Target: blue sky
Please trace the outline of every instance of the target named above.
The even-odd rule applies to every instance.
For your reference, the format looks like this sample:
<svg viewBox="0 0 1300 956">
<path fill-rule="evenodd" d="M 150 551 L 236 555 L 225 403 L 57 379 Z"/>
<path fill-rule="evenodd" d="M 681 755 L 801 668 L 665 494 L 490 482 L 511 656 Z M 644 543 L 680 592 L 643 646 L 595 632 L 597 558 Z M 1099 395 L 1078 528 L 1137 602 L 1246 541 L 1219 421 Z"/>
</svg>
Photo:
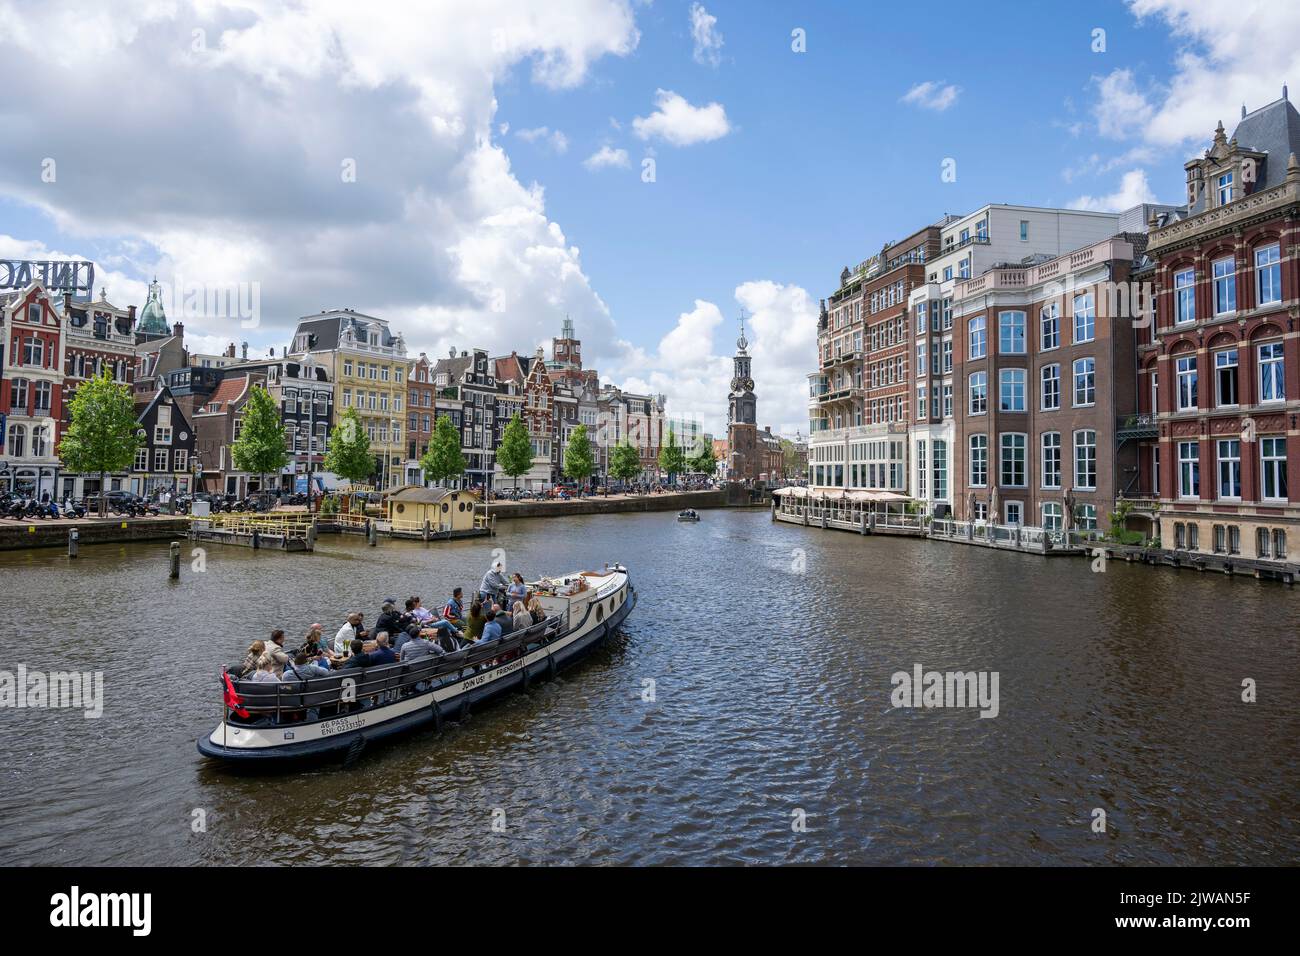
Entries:
<svg viewBox="0 0 1300 956">
<path fill-rule="evenodd" d="M 99 11 L 71 1 L 0 5 L 10 30 L 0 35 L 0 77 L 10 94 L 0 104 L 0 257 L 78 255 L 94 259 L 114 301 L 143 303 L 145 282 L 156 272 L 166 286 L 252 286 L 260 296 L 255 322 L 215 313 L 179 314 L 196 349 L 247 340 L 254 351 L 286 342 L 298 315 L 344 305 L 388 318 L 414 351 L 534 349 L 571 314 L 604 381 L 667 394 L 670 408 L 721 430 L 738 309 L 749 308 L 761 422 L 787 432 L 806 425 L 806 373 L 814 365 L 816 300 L 832 291 L 840 270 L 938 217 L 995 202 L 1109 208 L 1182 197 L 1182 161 L 1205 146 L 1215 123 L 1276 98 L 1286 78 L 1300 77 L 1296 12 L 1257 0 L 1112 0 L 1084 5 L 1027 2 L 900 4 L 645 0 L 489 0 L 360 6 L 346 0 L 173 3 L 125 0 Z M 957 182 L 940 180 L 941 161 L 956 160 Z M 588 160 L 602 149 L 617 162 L 593 170 Z M 42 161 L 57 160 L 57 181 L 40 179 Z M 793 29 L 805 33 L 806 53 L 791 50 Z M 655 182 L 641 180 L 645 157 L 655 160 Z M 1094 52 L 1096 28 L 1105 30 L 1105 51 Z"/>
</svg>

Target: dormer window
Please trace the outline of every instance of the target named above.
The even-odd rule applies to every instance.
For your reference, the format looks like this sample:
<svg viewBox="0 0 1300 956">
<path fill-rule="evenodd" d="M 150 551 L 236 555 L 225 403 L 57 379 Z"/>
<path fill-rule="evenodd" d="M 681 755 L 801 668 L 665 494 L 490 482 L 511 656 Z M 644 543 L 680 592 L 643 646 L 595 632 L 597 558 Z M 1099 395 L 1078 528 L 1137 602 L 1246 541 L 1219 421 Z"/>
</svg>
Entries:
<svg viewBox="0 0 1300 956">
<path fill-rule="evenodd" d="M 1220 207 L 1233 201 L 1233 173 L 1230 171 L 1220 175 L 1217 179 L 1217 195 L 1218 199 L 1217 203 Z"/>
</svg>

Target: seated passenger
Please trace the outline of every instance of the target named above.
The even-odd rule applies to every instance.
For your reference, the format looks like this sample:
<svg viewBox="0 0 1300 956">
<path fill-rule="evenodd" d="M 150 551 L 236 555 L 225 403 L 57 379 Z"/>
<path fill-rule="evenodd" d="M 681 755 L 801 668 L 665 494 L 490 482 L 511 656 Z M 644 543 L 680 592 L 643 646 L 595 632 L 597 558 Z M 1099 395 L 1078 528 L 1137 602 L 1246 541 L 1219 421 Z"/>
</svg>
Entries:
<svg viewBox="0 0 1300 956">
<path fill-rule="evenodd" d="M 352 639 L 350 647 L 351 654 L 342 665 L 341 669 L 349 669 L 369 666 L 369 657 L 364 648 L 364 643 L 360 638 Z"/>
<path fill-rule="evenodd" d="M 539 623 L 545 619 L 546 613 L 540 600 L 540 596 L 534 594 L 527 604 L 528 610 L 533 624 Z"/>
<path fill-rule="evenodd" d="M 385 631 L 380 631 L 376 638 L 377 648 L 368 654 L 370 664 L 374 666 L 397 663 L 398 659 L 397 655 L 389 644 L 389 634 Z"/>
<path fill-rule="evenodd" d="M 441 656 L 445 653 L 440 646 L 423 637 L 418 636 L 410 639 L 403 645 L 400 657 L 402 663 L 421 660 L 430 657 Z"/>
<path fill-rule="evenodd" d="M 289 663 L 290 658 L 284 647 L 285 635 L 283 629 L 277 629 L 272 632 L 270 642 L 266 643 L 264 656 L 272 661 L 274 672 L 277 678 L 281 676 L 285 665 Z"/>
<path fill-rule="evenodd" d="M 502 628 L 500 623 L 496 619 L 496 614 L 494 610 L 489 610 L 486 615 L 486 622 L 483 628 L 481 636 L 477 643 L 486 643 L 497 639 L 502 636 Z"/>
<path fill-rule="evenodd" d="M 304 651 L 300 651 L 291 663 L 286 666 L 281 680 L 307 680 L 329 676 L 329 669 L 318 664 Z"/>
<path fill-rule="evenodd" d="M 396 635 L 392 645 L 394 652 L 400 656 L 401 649 L 408 641 L 414 637 L 418 637 L 420 633 L 420 629 L 419 625 L 415 623 L 411 623 L 403 630 Z"/>
<path fill-rule="evenodd" d="M 250 644 L 244 659 L 236 670 L 235 680 L 251 676 L 258 668 L 259 662 L 265 652 L 265 643 L 259 639 Z"/>
<path fill-rule="evenodd" d="M 500 628 L 502 637 L 512 633 L 514 628 L 513 621 L 510 615 L 503 610 L 502 606 L 498 604 L 494 604 L 492 610 L 495 616 L 496 622 Z"/>
<path fill-rule="evenodd" d="M 522 601 L 515 601 L 513 608 L 513 624 L 515 630 L 525 630 L 534 623 L 532 617 Z"/>
<path fill-rule="evenodd" d="M 333 651 L 335 655 L 341 658 L 346 656 L 349 648 L 354 639 L 366 637 L 367 632 L 362 627 L 363 615 L 359 612 L 352 612 L 347 617 L 344 624 L 337 633 L 333 642 Z"/>
<path fill-rule="evenodd" d="M 307 654 L 311 660 L 327 670 L 336 656 L 324 643 L 322 635 L 322 624 L 312 624 L 304 638 L 304 643 L 301 650 Z"/>
<path fill-rule="evenodd" d="M 381 613 L 374 627 L 376 635 L 380 632 L 385 632 L 391 634 L 399 632 L 402 628 L 401 615 L 397 610 L 396 603 L 391 600 L 386 600 L 381 608 Z"/>
<path fill-rule="evenodd" d="M 483 604 L 479 601 L 475 601 L 471 606 L 465 629 L 465 636 L 471 641 L 476 641 L 481 638 L 486 622 L 486 617 L 483 611 Z"/>
<path fill-rule="evenodd" d="M 406 603 L 406 608 L 407 612 L 415 622 L 424 625 L 435 617 L 433 613 L 422 605 L 422 599 L 418 596 L 411 596 Z"/>
<path fill-rule="evenodd" d="M 259 662 L 258 669 L 252 674 L 250 679 L 255 682 L 262 682 L 279 683 L 279 679 L 274 672 L 274 660 L 269 656 L 264 654 Z"/>
<path fill-rule="evenodd" d="M 460 586 L 453 589 L 452 599 L 442 608 L 442 617 L 450 622 L 459 629 L 465 629 L 465 613 L 463 603 L 463 590 Z"/>
</svg>

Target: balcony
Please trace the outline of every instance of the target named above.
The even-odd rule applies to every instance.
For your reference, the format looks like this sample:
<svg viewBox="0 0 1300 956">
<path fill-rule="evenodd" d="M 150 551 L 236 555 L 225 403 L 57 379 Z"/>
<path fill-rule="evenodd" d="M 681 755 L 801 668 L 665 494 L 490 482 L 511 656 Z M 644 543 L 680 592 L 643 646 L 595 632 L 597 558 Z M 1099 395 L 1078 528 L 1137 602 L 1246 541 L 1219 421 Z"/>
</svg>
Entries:
<svg viewBox="0 0 1300 956">
<path fill-rule="evenodd" d="M 832 368 L 838 365 L 861 360 L 863 356 L 863 352 L 858 349 L 852 349 L 823 358 L 820 366 L 822 370 Z"/>
<path fill-rule="evenodd" d="M 820 404 L 824 404 L 857 398 L 861 398 L 865 390 L 859 386 L 845 386 L 837 389 L 829 389 L 819 395 L 815 396 L 815 401 Z"/>
<path fill-rule="evenodd" d="M 1118 417 L 1116 428 L 1116 439 L 1119 444 L 1129 440 L 1138 440 L 1153 439 L 1158 437 L 1158 426 L 1155 415 L 1147 413 Z"/>
</svg>

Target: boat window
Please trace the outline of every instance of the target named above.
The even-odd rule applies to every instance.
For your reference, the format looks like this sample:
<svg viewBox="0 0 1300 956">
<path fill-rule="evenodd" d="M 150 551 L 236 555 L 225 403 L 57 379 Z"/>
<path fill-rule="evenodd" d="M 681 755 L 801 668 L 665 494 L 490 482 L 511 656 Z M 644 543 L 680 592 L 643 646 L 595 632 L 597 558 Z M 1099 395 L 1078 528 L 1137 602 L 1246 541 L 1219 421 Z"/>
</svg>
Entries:
<svg viewBox="0 0 1300 956">
<path fill-rule="evenodd" d="M 596 609 L 596 616 L 597 622 L 603 621 L 604 613 L 604 609 L 603 605 L 598 605 Z"/>
</svg>

